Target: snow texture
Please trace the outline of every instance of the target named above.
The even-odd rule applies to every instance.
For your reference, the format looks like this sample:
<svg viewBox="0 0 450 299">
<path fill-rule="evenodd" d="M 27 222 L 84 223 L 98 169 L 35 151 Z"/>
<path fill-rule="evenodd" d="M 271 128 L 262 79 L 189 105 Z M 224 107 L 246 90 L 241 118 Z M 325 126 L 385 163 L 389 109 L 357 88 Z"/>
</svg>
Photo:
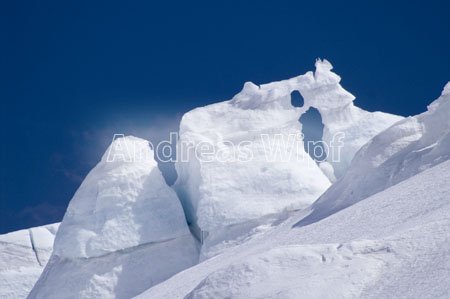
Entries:
<svg viewBox="0 0 450 299">
<path fill-rule="evenodd" d="M 181 206 L 174 191 L 167 186 L 153 158 L 153 153 L 147 141 L 133 137 L 125 137 L 114 140 L 100 162 L 88 175 L 72 199 L 56 236 L 54 250 L 51 259 L 29 297 L 36 298 L 128 298 L 196 263 L 198 259 L 197 245 L 189 232 Z"/>
<path fill-rule="evenodd" d="M 22 230 L 2 235 L 0 235 L 0 298 L 25 298 L 30 291 L 42 272 L 50 257 L 53 245 L 54 237 L 59 225 L 58 223 L 49 225 Z"/>
<path fill-rule="evenodd" d="M 446 161 L 315 223 L 300 227 L 294 225 L 306 215 L 305 211 L 297 212 L 282 222 L 260 232 L 239 245 L 229 248 L 221 254 L 205 261 L 178 274 L 136 297 L 140 299 L 145 298 L 447 298 L 450 294 L 448 279 L 450 271 L 450 231 L 450 199 L 450 161 Z"/>
<path fill-rule="evenodd" d="M 71 201 L 60 227 L 60 233 L 56 235 L 55 249 L 55 255 L 71 258 L 80 257 L 86 258 L 99 256 L 112 252 L 144 244 L 169 240 L 187 234 L 188 230 L 184 218 L 183 211 L 174 191 L 167 186 L 153 158 L 153 154 L 147 141 L 133 137 L 118 138 L 109 148 L 98 165 L 88 174 Z"/>
<path fill-rule="evenodd" d="M 358 108 L 353 105 L 354 96 L 340 86 L 340 77 L 331 71 L 332 67 L 328 61 L 319 59 L 316 63 L 316 70 L 291 79 L 258 86 L 250 82 L 245 83 L 243 90 L 230 100 L 192 110 L 183 116 L 180 126 L 180 139 L 178 143 L 178 161 L 176 165 L 178 176 L 175 187 L 191 225 L 211 234 L 224 227 L 254 220 L 267 215 L 306 208 L 326 190 L 334 180 L 345 172 L 355 152 L 368 140 L 400 119 L 401 117 L 379 112 L 371 113 Z M 323 141 L 328 144 L 344 145 L 334 157 L 318 166 L 304 150 L 303 143 L 292 143 L 291 137 L 300 134 L 302 128 L 298 118 L 311 107 L 318 108 L 324 125 Z M 221 151 L 220 159 L 209 158 L 210 151 L 194 153 L 194 146 L 206 143 Z M 304 98 L 304 107 L 292 107 L 291 102 L 292 91 L 299 91 Z M 223 156 L 240 157 L 249 153 L 253 154 L 250 161 L 231 160 L 224 163 Z M 242 142 L 249 142 L 243 151 L 237 146 Z M 184 151 L 186 143 L 192 145 L 188 154 Z M 272 149 L 277 149 L 280 155 L 272 155 Z M 267 134 L 268 139 L 264 140 L 261 134 Z M 181 157 L 189 157 L 187 163 Z"/>
</svg>

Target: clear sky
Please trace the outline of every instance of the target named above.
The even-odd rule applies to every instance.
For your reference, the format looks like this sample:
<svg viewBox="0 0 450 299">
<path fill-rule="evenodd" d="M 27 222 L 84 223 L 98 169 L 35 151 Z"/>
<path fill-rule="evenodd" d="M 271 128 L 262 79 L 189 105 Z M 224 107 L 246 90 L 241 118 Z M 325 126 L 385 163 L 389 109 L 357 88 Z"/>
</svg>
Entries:
<svg viewBox="0 0 450 299">
<path fill-rule="evenodd" d="M 357 97 L 356 104 L 370 111 L 379 110 L 404 115 L 414 115 L 425 110 L 427 104 L 437 97 L 450 77 L 450 1 L 440 1 L 201 1 L 3 1 L 0 10 L 1 57 L 0 72 L 1 131 L 0 190 L 0 233 L 61 220 L 67 204 L 84 177 L 100 158 L 115 133 L 134 134 L 141 137 L 161 139 L 171 130 L 176 130 L 181 114 L 195 107 L 231 98 L 247 80 L 259 84 L 291 77 L 313 69 L 316 57 L 328 58 L 343 79 L 342 85 Z"/>
</svg>

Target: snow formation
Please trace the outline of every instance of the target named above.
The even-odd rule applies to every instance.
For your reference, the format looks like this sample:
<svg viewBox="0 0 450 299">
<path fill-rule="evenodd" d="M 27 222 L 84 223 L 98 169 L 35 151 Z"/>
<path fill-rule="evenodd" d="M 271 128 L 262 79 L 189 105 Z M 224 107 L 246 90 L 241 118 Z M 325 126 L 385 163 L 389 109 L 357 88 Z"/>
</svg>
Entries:
<svg viewBox="0 0 450 299">
<path fill-rule="evenodd" d="M 450 158 L 450 83 L 447 83 L 440 97 L 428 106 L 428 111 L 413 117 L 402 120 L 373 138 L 359 151 L 343 179 L 339 181 L 327 190 L 311 207 L 312 213 L 301 222 L 304 224 L 319 220 L 361 200 L 400 182 L 418 173 Z"/>
<path fill-rule="evenodd" d="M 54 237 L 59 225 L 58 223 L 49 225 L 22 230 L 2 235 L 0 235 L 0 298 L 10 299 L 17 298 L 25 298 L 29 293 L 41 274 L 50 257 L 52 250 Z"/>
<path fill-rule="evenodd" d="M 259 226 L 242 238 L 237 238 L 232 246 L 225 246 L 215 258 L 208 259 L 141 294 L 138 298 L 201 298 L 222 297 L 245 298 L 447 298 L 450 293 L 449 277 L 450 269 L 450 216 L 450 137 L 450 83 L 445 87 L 441 97 L 430 105 L 427 112 L 400 121 L 371 139 L 356 155 L 345 175 L 327 190 L 323 196 L 308 209 L 282 216 L 276 221 Z"/>
<path fill-rule="evenodd" d="M 272 214 L 306 208 L 322 194 L 330 185 L 335 176 L 339 177 L 344 173 L 355 153 L 365 142 L 400 119 L 402 117 L 380 112 L 367 112 L 353 105 L 354 96 L 340 86 L 340 77 L 331 71 L 332 65 L 326 60 L 317 60 L 316 70 L 291 79 L 258 86 L 250 82 L 245 83 L 242 91 L 227 101 L 192 110 L 183 116 L 180 126 L 180 137 L 176 167 L 178 175 L 175 188 L 183 204 L 189 224 L 210 234 L 230 225 L 245 223 Z M 298 118 L 311 107 L 318 108 L 324 125 L 323 141 L 327 144 L 335 147 L 333 158 L 319 165 L 305 152 L 301 138 L 298 138 L 302 128 Z M 295 107 L 291 106 L 291 95 L 292 91 L 299 91 L 304 98 L 304 107 Z M 196 152 L 195 147 L 202 149 L 205 144 L 218 151 L 214 157 L 209 150 Z"/>
<path fill-rule="evenodd" d="M 153 158 L 153 153 L 147 141 L 133 137 L 125 137 L 114 140 L 100 162 L 88 175 L 72 199 L 56 236 L 53 254 L 42 275 L 30 294 L 29 298 L 129 298 L 180 271 L 196 263 L 198 255 L 196 244 L 189 232 L 181 206 L 174 191 L 167 186 Z"/>
<path fill-rule="evenodd" d="M 195 109 L 185 114 L 180 125 L 176 168 L 179 176 L 173 191 L 162 178 L 147 142 L 138 138 L 128 137 L 115 140 L 96 167 L 89 173 L 72 200 L 56 235 L 53 253 L 49 259 L 55 226 L 35 228 L 0 236 L 0 298 L 24 298 L 44 266 L 44 270 L 28 298 L 186 298 L 447 298 L 450 294 L 450 230 L 450 82 L 424 114 L 406 118 L 379 112 L 367 112 L 353 105 L 354 97 L 342 88 L 329 62 L 317 60 L 315 71 L 287 80 L 258 86 L 250 82 L 231 100 Z M 305 151 L 299 134 L 303 126 L 298 120 L 311 106 L 319 110 L 324 125 L 323 140 L 328 145 L 341 142 L 339 159 L 332 155 L 325 162 L 315 163 Z M 299 91 L 304 98 L 304 107 L 292 107 L 291 96 L 292 91 Z M 191 230 L 203 241 L 199 263 L 199 246 L 189 231 L 185 218 L 189 221 Z"/>
</svg>

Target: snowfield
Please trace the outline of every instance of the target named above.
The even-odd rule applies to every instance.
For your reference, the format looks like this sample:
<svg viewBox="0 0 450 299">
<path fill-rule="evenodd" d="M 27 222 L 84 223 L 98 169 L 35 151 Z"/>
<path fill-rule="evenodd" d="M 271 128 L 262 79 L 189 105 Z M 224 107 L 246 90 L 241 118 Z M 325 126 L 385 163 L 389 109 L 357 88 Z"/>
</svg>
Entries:
<svg viewBox="0 0 450 299">
<path fill-rule="evenodd" d="M 13 298 L 261 298 L 450 298 L 450 82 L 445 86 L 441 96 L 429 105 L 427 112 L 407 118 L 381 112 L 369 112 L 354 106 L 355 97 L 344 89 L 328 60 L 317 60 L 315 71 L 286 80 L 258 86 L 250 82 L 245 83 L 243 90 L 230 100 L 195 109 L 185 114 L 180 125 L 176 169 L 179 177 L 173 187 L 167 185 L 154 158 L 154 151 L 145 140 L 131 136 L 115 139 L 95 168 L 89 173 L 72 199 L 61 223 L 0 235 L 0 298 Z M 311 108 L 318 109 L 324 123 L 322 142 L 333 143 L 336 135 L 343 134 L 339 158 L 315 162 L 304 149 L 302 140 L 298 146 L 273 137 L 297 135 L 303 130 L 299 118 Z M 267 160 L 267 149 L 262 134 L 283 154 L 289 154 L 287 160 Z M 303 107 L 292 107 L 291 96 L 292 91 L 299 91 L 305 100 Z M 211 152 L 196 151 L 202 143 L 218 149 L 221 155 L 211 157 Z M 246 141 L 253 158 L 246 161 L 249 152 L 235 146 Z M 224 156 L 239 159 L 221 161 Z M 194 145 L 185 152 L 185 144 Z"/>
</svg>

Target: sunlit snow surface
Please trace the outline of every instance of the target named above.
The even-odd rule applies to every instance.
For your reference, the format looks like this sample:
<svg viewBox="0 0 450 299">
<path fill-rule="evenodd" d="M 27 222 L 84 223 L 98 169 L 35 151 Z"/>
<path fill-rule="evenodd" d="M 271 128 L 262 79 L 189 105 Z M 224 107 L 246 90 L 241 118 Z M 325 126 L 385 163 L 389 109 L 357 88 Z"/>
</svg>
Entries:
<svg viewBox="0 0 450 299">
<path fill-rule="evenodd" d="M 302 221 L 303 224 L 319 220 L 337 211 L 400 182 L 424 170 L 449 159 L 450 154 L 450 84 L 449 82 L 444 89 L 440 97 L 428 106 L 428 111 L 416 116 L 404 119 L 373 138 L 358 152 L 343 179 L 335 184 L 317 201 L 312 206 L 312 214 Z"/>
<path fill-rule="evenodd" d="M 294 226 L 304 215 L 300 212 L 243 243 L 197 265 L 150 289 L 137 298 L 358 298 L 446 298 L 450 293 L 449 275 L 450 271 L 450 183 L 450 162 L 448 161 L 434 167 L 311 225 L 300 227 Z"/>
<path fill-rule="evenodd" d="M 2 235 L 0 235 L 0 298 L 23 298 L 27 296 L 42 272 L 49 259 L 52 252 L 54 237 L 59 224 L 49 225 L 22 230 Z"/>
<path fill-rule="evenodd" d="M 248 148 L 252 154 L 252 160 L 225 162 L 221 160 L 210 160 L 201 155 L 196 156 L 191 151 L 188 162 L 178 159 L 176 166 L 178 177 L 174 187 L 182 202 L 189 222 L 212 236 L 225 227 L 254 220 L 267 215 L 306 208 L 322 194 L 330 185 L 330 179 L 342 176 L 357 150 L 372 137 L 402 118 L 394 115 L 378 112 L 368 112 L 353 106 L 354 96 L 341 87 L 339 76 L 331 71 L 333 66 L 326 60 L 317 60 L 315 73 L 311 72 L 286 80 L 258 86 L 250 82 L 246 82 L 241 92 L 234 96 L 231 100 L 195 109 L 183 115 L 180 126 L 180 139 L 177 146 L 179 157 L 184 153 L 183 149 L 186 144 L 210 144 L 226 153 L 236 153 L 236 146 L 241 142 L 252 142 Z M 311 107 L 317 108 L 321 115 L 324 126 L 323 141 L 331 146 L 335 137 L 343 144 L 339 152 L 320 166 L 304 151 L 303 143 L 300 147 L 295 147 L 288 141 L 291 135 L 300 133 L 302 128 L 298 118 Z M 291 104 L 291 95 L 292 91 L 299 91 L 304 99 L 304 106 L 294 108 Z M 276 144 L 281 154 L 274 160 L 268 159 L 270 152 L 268 144 Z M 269 136 L 270 142 L 265 142 L 263 135 Z"/>
<path fill-rule="evenodd" d="M 139 298 L 356 298 L 448 298 L 450 293 L 450 160 L 449 134 L 450 130 L 450 84 L 446 85 L 440 98 L 430 105 L 428 111 L 420 115 L 400 121 L 375 137 L 359 151 L 343 178 L 335 183 L 311 208 L 287 216 L 279 223 L 270 221 L 249 233 L 245 238 L 237 238 L 234 244 L 215 243 L 216 255 L 143 293 Z"/>
<path fill-rule="evenodd" d="M 72 200 L 56 235 L 53 253 L 52 244 L 57 225 L 24 230 L 0 236 L 0 298 L 24 298 L 46 266 L 28 298 L 148 298 L 450 298 L 450 82 L 444 89 L 441 96 L 428 107 L 428 111 L 417 116 L 406 118 L 379 112 L 367 112 L 353 105 L 354 97 L 340 86 L 340 76 L 333 73 L 330 62 L 317 60 L 316 71 L 287 80 L 258 86 L 249 83 L 231 100 L 195 109 L 184 116 L 180 126 L 180 140 L 196 144 L 206 141 L 232 153 L 236 148 L 225 145 L 224 140 L 237 142 L 251 139 L 255 159 L 244 163 L 205 162 L 193 156 L 186 162 L 176 163 L 179 178 L 173 190 L 163 180 L 146 140 L 128 136 L 114 141 L 98 165 L 89 173 Z M 264 133 L 287 135 L 301 131 L 299 116 L 312 106 L 320 112 L 324 126 L 323 139 L 328 143 L 335 133 L 345 132 L 341 160 L 316 164 L 301 146 L 294 151 L 294 157 L 304 157 L 283 162 L 266 160 L 264 145 L 259 138 Z M 289 94 L 297 89 L 305 99 L 303 107 L 292 107 Z M 193 228 L 208 232 L 200 245 L 189 231 L 185 215 Z M 109 160 L 111 154 L 131 155 L 130 148 L 134 156 L 151 158 L 127 161 Z M 292 148 L 282 146 L 282 151 L 291 152 Z"/>
<path fill-rule="evenodd" d="M 153 153 L 147 141 L 133 137 L 124 137 L 114 141 L 106 152 L 99 164 L 90 172 L 72 199 L 56 236 L 53 254 L 42 275 L 30 294 L 29 298 L 128 298 L 166 279 L 172 275 L 198 262 L 197 245 L 187 226 L 181 206 L 174 191 L 167 186 L 153 158 Z"/>
</svg>

